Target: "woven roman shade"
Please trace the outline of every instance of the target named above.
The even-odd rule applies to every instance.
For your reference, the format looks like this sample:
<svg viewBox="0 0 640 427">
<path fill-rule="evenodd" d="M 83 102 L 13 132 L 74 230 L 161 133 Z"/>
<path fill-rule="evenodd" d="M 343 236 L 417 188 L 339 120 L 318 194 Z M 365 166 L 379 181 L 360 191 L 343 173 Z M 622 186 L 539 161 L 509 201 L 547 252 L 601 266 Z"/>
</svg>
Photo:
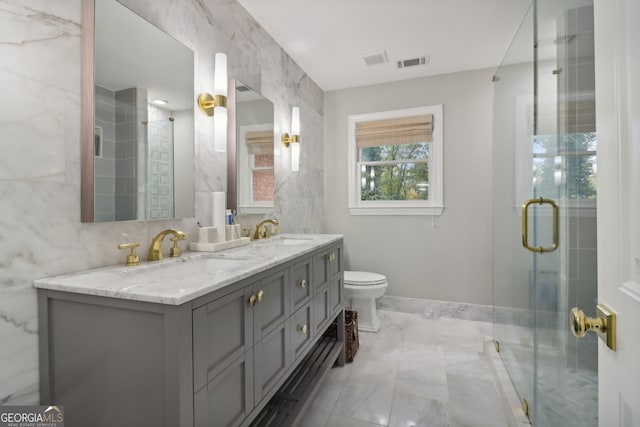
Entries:
<svg viewBox="0 0 640 427">
<path fill-rule="evenodd" d="M 433 114 L 408 117 L 362 122 L 356 123 L 356 139 L 358 148 L 374 147 L 386 145 L 411 144 L 425 142 L 432 142 L 433 122 Z"/>
<path fill-rule="evenodd" d="M 262 131 L 247 132 L 245 135 L 245 142 L 249 155 L 266 154 L 273 154 L 273 143 L 274 139 L 272 130 Z"/>
</svg>

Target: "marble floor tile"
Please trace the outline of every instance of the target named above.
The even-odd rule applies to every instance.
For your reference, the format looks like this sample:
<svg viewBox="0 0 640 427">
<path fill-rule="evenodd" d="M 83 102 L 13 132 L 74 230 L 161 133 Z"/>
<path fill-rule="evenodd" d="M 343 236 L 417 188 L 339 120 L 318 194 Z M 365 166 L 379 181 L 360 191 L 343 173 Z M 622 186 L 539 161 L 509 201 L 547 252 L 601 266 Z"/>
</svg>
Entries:
<svg viewBox="0 0 640 427">
<path fill-rule="evenodd" d="M 383 325 L 378 333 L 360 332 L 360 348 L 353 363 L 332 369 L 324 379 L 303 423 L 303 427 L 409 427 L 413 426 L 488 427 L 508 426 L 507 417 L 500 402 L 488 357 L 484 352 L 484 340 L 492 325 L 482 321 L 475 321 L 451 317 L 434 317 L 425 312 L 426 305 L 418 300 L 399 302 L 413 311 L 409 312 L 378 310 Z"/>
<path fill-rule="evenodd" d="M 340 394 L 333 410 L 334 414 L 384 426 L 388 425 L 395 385 L 395 378 L 391 381 L 384 379 L 381 381 L 374 376 L 369 376 L 359 381 L 352 381 L 345 385 Z"/>
<path fill-rule="evenodd" d="M 427 399 L 407 394 L 399 393 L 395 393 L 392 406 L 390 422 L 388 427 L 448 427 L 448 409 L 446 401 L 442 401 L 433 399 Z"/>
<path fill-rule="evenodd" d="M 383 427 L 387 424 L 380 424 L 368 422 L 360 420 L 338 415 L 333 415 L 328 422 L 327 427 Z"/>
<path fill-rule="evenodd" d="M 448 374 L 447 378 L 449 390 L 449 416 L 451 427 L 508 427 L 506 417 L 502 410 L 495 385 L 491 379 L 476 378 L 472 376 L 456 374 Z"/>
</svg>

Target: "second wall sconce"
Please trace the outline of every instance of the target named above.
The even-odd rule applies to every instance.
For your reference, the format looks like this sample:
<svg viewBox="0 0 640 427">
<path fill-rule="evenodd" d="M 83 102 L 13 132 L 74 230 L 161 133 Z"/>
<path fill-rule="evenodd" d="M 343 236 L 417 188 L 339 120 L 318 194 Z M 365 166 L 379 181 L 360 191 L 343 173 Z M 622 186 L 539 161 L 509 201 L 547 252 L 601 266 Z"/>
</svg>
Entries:
<svg viewBox="0 0 640 427">
<path fill-rule="evenodd" d="M 226 152 L 227 138 L 227 56 L 223 53 L 216 53 L 215 58 L 214 83 L 213 95 L 205 92 L 199 95 L 198 100 L 198 104 L 201 111 L 208 116 L 214 116 L 214 142 L 215 150 L 219 152 Z"/>
<path fill-rule="evenodd" d="M 287 148 L 291 147 L 291 171 L 299 171 L 300 147 L 300 111 L 299 107 L 292 107 L 292 114 L 291 135 L 285 132 L 282 136 L 282 142 Z"/>
</svg>

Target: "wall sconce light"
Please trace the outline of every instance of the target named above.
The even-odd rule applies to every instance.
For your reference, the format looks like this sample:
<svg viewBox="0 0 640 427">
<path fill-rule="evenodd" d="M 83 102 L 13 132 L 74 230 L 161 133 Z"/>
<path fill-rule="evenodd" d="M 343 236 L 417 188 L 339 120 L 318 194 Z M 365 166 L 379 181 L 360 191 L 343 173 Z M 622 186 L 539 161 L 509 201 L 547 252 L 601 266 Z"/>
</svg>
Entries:
<svg viewBox="0 0 640 427">
<path fill-rule="evenodd" d="M 291 136 L 287 133 L 282 134 L 282 142 L 287 148 L 291 147 L 291 171 L 299 171 L 300 145 L 300 111 L 299 107 L 292 107 L 292 115 Z"/>
<path fill-rule="evenodd" d="M 198 104 L 201 111 L 208 116 L 214 116 L 214 140 L 215 150 L 219 152 L 226 152 L 227 140 L 227 56 L 223 53 L 216 53 L 215 58 L 214 83 L 213 95 L 205 92 L 199 95 L 198 100 Z"/>
</svg>

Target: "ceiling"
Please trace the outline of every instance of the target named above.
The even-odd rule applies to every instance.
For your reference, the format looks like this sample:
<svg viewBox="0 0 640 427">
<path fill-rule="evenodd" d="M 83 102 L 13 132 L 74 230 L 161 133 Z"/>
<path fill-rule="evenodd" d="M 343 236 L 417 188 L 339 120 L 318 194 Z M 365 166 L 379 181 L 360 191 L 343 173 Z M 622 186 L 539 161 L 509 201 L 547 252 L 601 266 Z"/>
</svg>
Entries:
<svg viewBox="0 0 640 427">
<path fill-rule="evenodd" d="M 275 40 L 323 90 L 328 91 L 441 74 L 499 66 L 532 0 L 269 0 L 239 0 L 240 3 Z M 428 55 L 427 65 L 398 69 L 395 61 L 414 58 Z M 386 52 L 388 63 L 366 66 L 362 55 L 377 54 Z"/>
</svg>

